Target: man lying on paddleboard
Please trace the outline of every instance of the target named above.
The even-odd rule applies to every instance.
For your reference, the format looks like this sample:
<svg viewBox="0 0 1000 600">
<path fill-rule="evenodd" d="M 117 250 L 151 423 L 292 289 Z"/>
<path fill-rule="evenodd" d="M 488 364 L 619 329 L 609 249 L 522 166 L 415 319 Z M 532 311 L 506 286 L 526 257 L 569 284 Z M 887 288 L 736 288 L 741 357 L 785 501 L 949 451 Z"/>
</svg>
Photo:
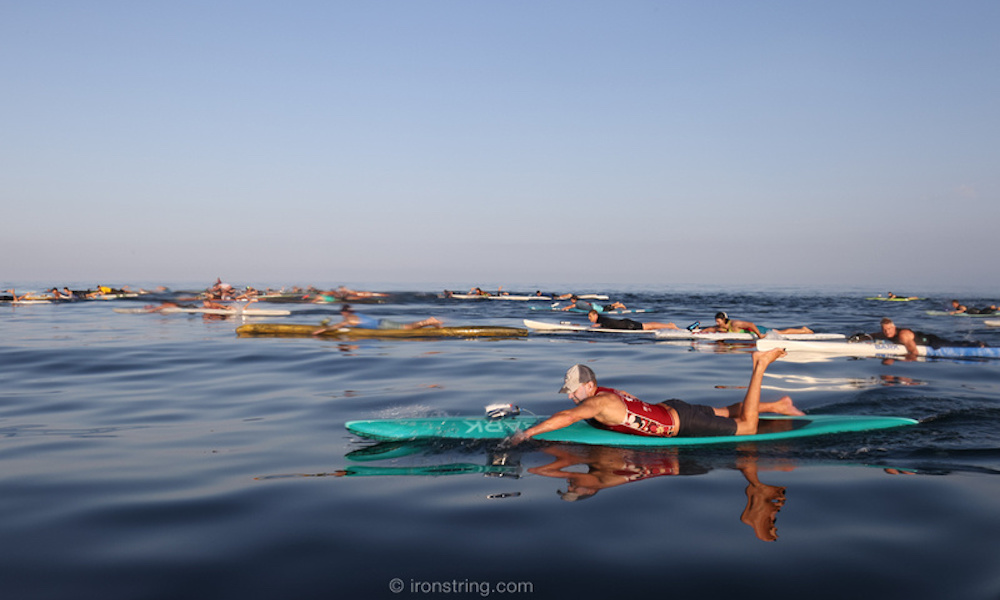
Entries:
<svg viewBox="0 0 1000 600">
<path fill-rule="evenodd" d="M 324 325 L 312 332 L 314 336 L 328 331 L 332 331 L 343 328 L 376 329 L 415 329 L 429 327 L 437 328 L 443 325 L 439 319 L 433 317 L 410 323 L 403 323 L 385 319 L 380 319 L 361 313 L 356 313 L 349 305 L 345 304 L 340 309 L 342 320 L 338 323 L 331 325 Z"/>
<path fill-rule="evenodd" d="M 951 300 L 952 310 L 948 311 L 951 314 L 966 314 L 979 315 L 983 314 L 990 315 L 995 313 L 999 310 L 996 304 L 983 308 L 977 308 L 973 307 L 971 308 L 961 304 L 957 299 Z"/>
<path fill-rule="evenodd" d="M 608 312 L 614 310 L 624 310 L 628 307 L 622 303 L 617 301 L 609 304 L 603 304 L 593 303 L 580 299 L 575 294 L 570 296 L 570 301 L 568 305 L 559 309 L 562 311 L 568 311 L 573 309 L 590 311 L 594 310 L 598 312 Z"/>
<path fill-rule="evenodd" d="M 793 416 L 804 415 L 787 395 L 774 402 L 760 402 L 760 396 L 764 372 L 769 365 L 785 354 L 785 350 L 776 348 L 765 352 L 754 352 L 751 378 L 743 401 L 724 408 L 694 405 L 675 399 L 656 404 L 646 403 L 621 390 L 599 387 L 593 370 L 584 365 L 575 365 L 567 371 L 560 393 L 566 393 L 577 406 L 557 413 L 533 427 L 515 433 L 510 439 L 514 445 L 536 435 L 560 429 L 582 420 L 588 420 L 595 426 L 614 431 L 644 436 L 671 437 L 679 436 L 690 437 L 748 435 L 757 433 L 760 411 Z"/>
<path fill-rule="evenodd" d="M 718 312 L 715 316 L 716 326 L 698 329 L 698 333 L 750 333 L 758 337 L 762 337 L 770 331 L 780 334 L 811 334 L 815 332 L 807 327 L 796 327 L 784 329 L 771 329 L 764 327 L 759 327 L 752 322 L 730 319 L 726 312 Z"/>
<path fill-rule="evenodd" d="M 938 336 L 906 328 L 898 328 L 890 318 L 884 318 L 880 320 L 881 332 L 862 336 L 875 340 L 884 340 L 903 345 L 908 351 L 906 358 L 911 359 L 918 356 L 917 345 L 935 348 L 950 347 L 986 347 L 985 343 L 977 341 L 959 341 L 947 340 Z"/>
<path fill-rule="evenodd" d="M 588 311 L 588 318 L 594 326 L 606 329 L 629 330 L 647 330 L 670 329 L 681 329 L 673 323 L 650 322 L 644 323 L 630 319 L 626 319 L 612 318 L 602 314 L 595 310 Z"/>
</svg>

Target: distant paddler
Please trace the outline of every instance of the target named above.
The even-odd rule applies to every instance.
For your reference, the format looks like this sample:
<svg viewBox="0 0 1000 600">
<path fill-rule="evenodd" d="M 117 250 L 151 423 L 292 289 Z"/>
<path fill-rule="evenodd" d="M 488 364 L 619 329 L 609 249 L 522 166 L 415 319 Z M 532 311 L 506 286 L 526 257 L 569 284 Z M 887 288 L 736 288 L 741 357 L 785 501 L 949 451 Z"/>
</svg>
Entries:
<svg viewBox="0 0 1000 600">
<path fill-rule="evenodd" d="M 353 311 L 349 304 L 343 304 L 340 312 L 342 320 L 335 324 L 326 324 L 313 331 L 313 335 L 319 335 L 326 332 L 345 328 L 398 330 L 399 329 L 440 328 L 444 324 L 438 319 L 433 317 L 410 323 L 403 323 L 386 319 L 381 319 Z"/>
<path fill-rule="evenodd" d="M 951 314 L 989 315 L 998 312 L 998 308 L 997 305 L 993 305 L 983 308 L 971 308 L 965 305 L 963 305 L 956 299 L 951 300 L 952 308 L 949 312 Z"/>
<path fill-rule="evenodd" d="M 644 323 L 630 319 L 624 319 L 612 318 L 601 314 L 595 310 L 591 310 L 588 314 L 588 318 L 594 327 L 615 330 L 648 330 L 671 329 L 681 329 L 673 323 L 649 322 Z"/>
<path fill-rule="evenodd" d="M 560 308 L 561 312 L 575 309 L 578 310 L 589 311 L 593 310 L 600 313 L 615 310 L 624 310 L 628 307 L 622 303 L 618 301 L 608 304 L 598 304 L 585 301 L 580 299 L 574 294 L 569 297 L 570 302 L 567 306 Z"/>
<path fill-rule="evenodd" d="M 935 335 L 896 326 L 891 318 L 883 318 L 880 322 L 881 331 L 863 336 L 876 340 L 884 340 L 903 345 L 908 353 L 904 359 L 912 360 L 918 356 L 918 345 L 935 348 L 948 347 L 986 347 L 985 343 L 978 341 L 958 341 L 941 338 Z"/>
<path fill-rule="evenodd" d="M 783 329 L 771 329 L 764 327 L 762 328 L 749 321 L 730 319 L 727 313 L 719 311 L 715 316 L 716 326 L 699 329 L 696 333 L 749 333 L 758 337 L 762 337 L 771 331 L 780 334 L 811 334 L 815 332 L 807 327 L 795 327 Z"/>
<path fill-rule="evenodd" d="M 24 300 L 29 296 L 26 294 L 19 296 L 16 293 L 14 288 L 11 288 L 4 291 L 10 295 L 10 302 L 16 303 Z"/>
</svg>

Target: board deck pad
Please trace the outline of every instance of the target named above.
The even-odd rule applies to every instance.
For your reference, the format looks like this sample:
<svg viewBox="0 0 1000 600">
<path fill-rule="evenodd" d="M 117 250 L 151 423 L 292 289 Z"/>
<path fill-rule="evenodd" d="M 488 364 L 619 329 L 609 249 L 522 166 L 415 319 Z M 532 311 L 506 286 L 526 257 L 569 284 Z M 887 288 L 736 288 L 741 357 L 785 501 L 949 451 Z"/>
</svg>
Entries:
<svg viewBox="0 0 1000 600">
<path fill-rule="evenodd" d="M 610 431 L 595 427 L 582 420 L 562 429 L 538 435 L 532 438 L 545 441 L 626 447 L 666 447 L 714 444 L 727 444 L 790 439 L 840 433 L 876 430 L 917 424 L 916 420 L 902 417 L 843 415 L 809 415 L 802 417 L 772 416 L 761 417 L 759 433 L 753 435 L 702 437 L 650 437 Z M 518 416 L 495 420 L 484 417 L 432 417 L 401 419 L 362 420 L 346 422 L 346 429 L 362 437 L 386 441 L 397 441 L 427 439 L 476 440 L 502 440 L 519 431 L 530 427 L 547 417 Z"/>
</svg>

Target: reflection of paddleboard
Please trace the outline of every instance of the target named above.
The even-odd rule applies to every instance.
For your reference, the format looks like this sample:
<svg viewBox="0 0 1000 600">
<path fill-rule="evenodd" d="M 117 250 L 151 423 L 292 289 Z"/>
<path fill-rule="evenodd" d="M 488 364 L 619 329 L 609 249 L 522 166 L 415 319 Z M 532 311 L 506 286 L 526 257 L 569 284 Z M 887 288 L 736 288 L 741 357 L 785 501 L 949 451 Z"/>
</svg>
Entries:
<svg viewBox="0 0 1000 600">
<path fill-rule="evenodd" d="M 267 480 L 312 477 L 379 476 L 442 476 L 472 474 L 481 474 L 497 476 L 520 476 L 520 467 L 485 465 L 479 465 L 471 463 L 451 463 L 449 464 L 401 467 L 374 466 L 368 465 L 350 465 L 337 472 L 307 473 L 298 473 L 278 475 L 268 475 L 255 478 L 259 480 Z"/>
<path fill-rule="evenodd" d="M 804 375 L 765 373 L 765 378 L 781 381 L 785 385 L 762 385 L 763 389 L 787 392 L 818 391 L 853 391 L 881 386 L 898 385 L 925 385 L 922 381 L 913 380 L 905 381 L 901 379 L 883 378 L 876 376 L 864 378 L 844 378 L 840 377 L 826 378 Z M 742 390 L 747 386 L 739 386 Z"/>
<path fill-rule="evenodd" d="M 989 320 L 985 320 L 983 323 L 988 326 L 999 327 L 1000 327 L 1000 319 L 991 319 Z"/>
<path fill-rule="evenodd" d="M 527 330 L 520 328 L 492 326 L 458 326 L 451 327 L 408 329 L 375 329 L 347 328 L 331 330 L 318 335 L 322 337 L 370 338 L 392 338 L 481 337 L 510 337 L 527 336 Z M 239 336 L 269 336 L 312 337 L 314 332 L 322 327 L 318 325 L 267 323 L 241 325 L 236 331 Z"/>
<path fill-rule="evenodd" d="M 754 435 L 703 437 L 652 437 L 620 433 L 597 428 L 581 421 L 562 429 L 538 435 L 535 439 L 546 441 L 627 447 L 696 445 L 778 440 L 829 434 L 873 430 L 917 424 L 916 420 L 899 417 L 832 415 L 817 415 L 801 417 L 769 416 L 761 418 L 760 433 Z M 485 417 L 444 417 L 351 421 L 345 424 L 348 430 L 360 436 L 379 440 L 446 439 L 500 440 L 540 422 L 544 417 L 519 416 L 490 421 Z"/>
<path fill-rule="evenodd" d="M 864 357 L 903 356 L 909 353 L 904 345 L 884 341 L 868 342 L 805 341 L 763 338 L 757 341 L 757 349 L 762 350 L 782 348 L 790 352 L 802 351 Z M 1000 358 L 1000 347 L 946 347 L 936 348 L 925 346 L 917 346 L 917 356 L 938 357 L 969 357 Z"/>
</svg>

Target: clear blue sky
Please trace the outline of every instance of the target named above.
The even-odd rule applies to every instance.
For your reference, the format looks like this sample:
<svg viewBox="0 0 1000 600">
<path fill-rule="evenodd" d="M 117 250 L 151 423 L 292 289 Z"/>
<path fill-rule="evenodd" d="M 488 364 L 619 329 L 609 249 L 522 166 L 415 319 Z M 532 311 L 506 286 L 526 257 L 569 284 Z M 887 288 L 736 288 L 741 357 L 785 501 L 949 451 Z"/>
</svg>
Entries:
<svg viewBox="0 0 1000 600">
<path fill-rule="evenodd" d="M 32 1 L 0 0 L 0 165 L 2 281 L 206 281 L 315 283 L 465 281 L 472 285 L 591 281 L 656 285 L 709 282 L 771 285 L 874 284 L 877 291 L 979 282 L 1000 285 L 1000 3 L 993 0 L 927 1 L 469 1 Z"/>
</svg>

